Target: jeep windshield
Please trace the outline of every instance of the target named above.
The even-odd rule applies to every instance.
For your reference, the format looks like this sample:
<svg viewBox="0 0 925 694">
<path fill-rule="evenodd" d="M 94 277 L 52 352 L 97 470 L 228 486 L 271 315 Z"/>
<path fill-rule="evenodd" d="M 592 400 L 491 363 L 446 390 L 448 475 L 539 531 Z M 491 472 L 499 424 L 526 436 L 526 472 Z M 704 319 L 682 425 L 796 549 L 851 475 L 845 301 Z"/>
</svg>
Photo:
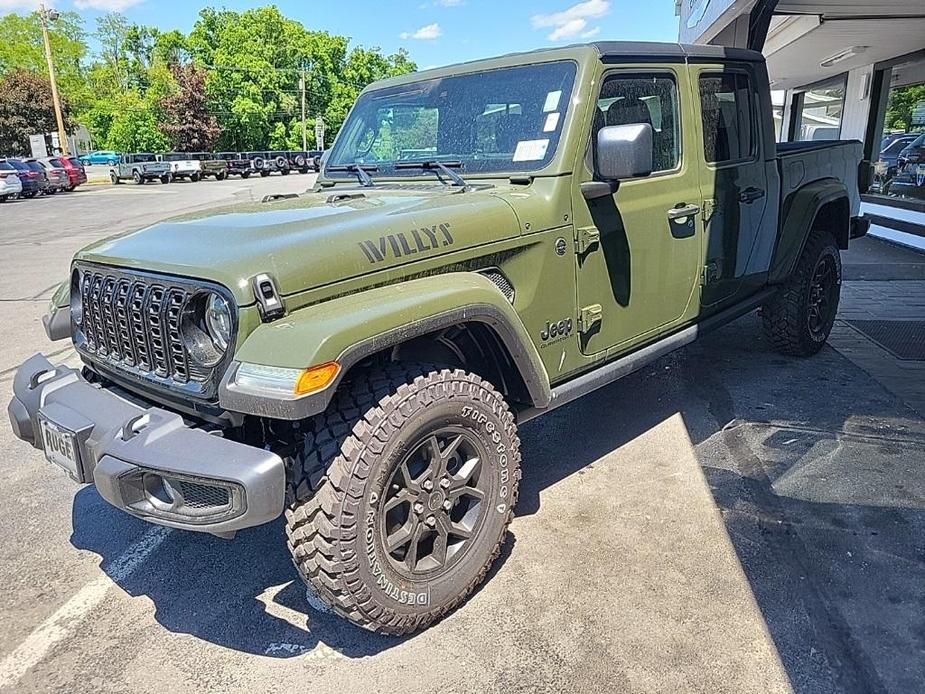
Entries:
<svg viewBox="0 0 925 694">
<path fill-rule="evenodd" d="M 401 162 L 450 161 L 461 175 L 487 173 L 537 171 L 547 165 L 555 154 L 570 103 L 577 66 L 570 60 L 499 69 L 444 77 L 370 91 L 359 98 L 337 139 L 324 171 L 330 176 L 356 178 L 356 167 L 374 172 L 374 176 L 421 176 L 422 167 L 401 166 Z"/>
</svg>

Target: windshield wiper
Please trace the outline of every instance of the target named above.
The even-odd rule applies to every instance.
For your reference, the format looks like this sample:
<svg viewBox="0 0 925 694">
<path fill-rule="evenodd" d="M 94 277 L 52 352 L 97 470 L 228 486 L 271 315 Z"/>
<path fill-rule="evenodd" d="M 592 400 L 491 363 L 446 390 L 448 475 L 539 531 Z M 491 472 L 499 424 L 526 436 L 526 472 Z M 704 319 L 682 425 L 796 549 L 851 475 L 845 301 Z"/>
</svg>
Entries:
<svg viewBox="0 0 925 694">
<path fill-rule="evenodd" d="M 351 172 L 356 174 L 361 184 L 365 187 L 370 187 L 374 186 L 374 181 L 368 172 L 374 172 L 378 171 L 378 166 L 373 165 L 355 164 L 337 165 L 330 165 L 325 168 L 329 171 L 344 171 Z"/>
<path fill-rule="evenodd" d="M 466 187 L 467 183 L 459 174 L 450 167 L 459 168 L 463 165 L 460 161 L 421 160 L 417 161 L 404 161 L 396 162 L 394 166 L 397 169 L 419 168 L 428 171 L 439 171 L 452 180 L 452 185 L 462 187 Z M 439 179 L 443 181 L 439 174 L 437 174 Z"/>
</svg>

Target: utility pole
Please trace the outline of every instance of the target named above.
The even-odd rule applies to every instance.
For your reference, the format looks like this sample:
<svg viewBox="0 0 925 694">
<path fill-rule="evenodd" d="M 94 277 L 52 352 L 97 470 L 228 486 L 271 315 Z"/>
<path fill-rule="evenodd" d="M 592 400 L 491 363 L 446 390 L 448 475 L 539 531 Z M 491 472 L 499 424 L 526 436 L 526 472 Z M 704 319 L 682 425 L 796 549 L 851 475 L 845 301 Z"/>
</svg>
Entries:
<svg viewBox="0 0 925 694">
<path fill-rule="evenodd" d="M 61 153 L 67 157 L 69 150 L 59 95 L 57 87 L 48 29 L 48 21 L 56 21 L 59 17 L 59 13 L 52 8 L 47 10 L 42 3 L 39 11 L 40 16 L 45 50 L 57 126 Z"/>
<path fill-rule="evenodd" d="M 306 120 L 306 62 L 304 59 L 301 64 L 301 77 L 300 81 L 301 97 L 301 121 L 302 139 L 303 151 L 307 151 Z"/>
</svg>

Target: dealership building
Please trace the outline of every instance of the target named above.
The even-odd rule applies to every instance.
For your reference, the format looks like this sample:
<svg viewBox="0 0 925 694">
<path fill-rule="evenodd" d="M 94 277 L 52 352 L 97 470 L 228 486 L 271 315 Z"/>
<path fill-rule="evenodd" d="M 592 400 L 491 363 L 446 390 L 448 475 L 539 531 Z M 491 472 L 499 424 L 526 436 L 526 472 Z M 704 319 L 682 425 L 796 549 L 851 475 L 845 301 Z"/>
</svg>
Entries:
<svg viewBox="0 0 925 694">
<path fill-rule="evenodd" d="M 676 0 L 681 42 L 732 46 L 761 50 L 767 59 L 775 105 L 775 122 L 779 141 L 854 139 L 863 141 L 865 162 L 860 175 L 866 214 L 874 218 L 877 234 L 920 247 L 925 243 L 925 141 L 918 149 L 915 136 L 925 133 L 925 0 Z"/>
</svg>

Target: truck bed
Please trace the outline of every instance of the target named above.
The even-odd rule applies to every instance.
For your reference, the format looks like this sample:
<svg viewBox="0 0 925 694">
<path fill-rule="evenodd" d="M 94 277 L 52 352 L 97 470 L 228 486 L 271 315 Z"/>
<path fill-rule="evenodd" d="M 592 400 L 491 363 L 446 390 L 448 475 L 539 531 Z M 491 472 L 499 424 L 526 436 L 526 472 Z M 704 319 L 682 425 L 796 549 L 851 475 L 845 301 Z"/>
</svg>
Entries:
<svg viewBox="0 0 925 694">
<path fill-rule="evenodd" d="M 788 196 L 807 184 L 818 180 L 830 178 L 842 181 L 852 196 L 852 209 L 857 209 L 860 197 L 858 187 L 858 162 L 862 159 L 863 145 L 859 140 L 830 140 L 822 141 L 779 143 L 776 148 L 781 185 L 781 199 L 785 210 Z"/>
</svg>

